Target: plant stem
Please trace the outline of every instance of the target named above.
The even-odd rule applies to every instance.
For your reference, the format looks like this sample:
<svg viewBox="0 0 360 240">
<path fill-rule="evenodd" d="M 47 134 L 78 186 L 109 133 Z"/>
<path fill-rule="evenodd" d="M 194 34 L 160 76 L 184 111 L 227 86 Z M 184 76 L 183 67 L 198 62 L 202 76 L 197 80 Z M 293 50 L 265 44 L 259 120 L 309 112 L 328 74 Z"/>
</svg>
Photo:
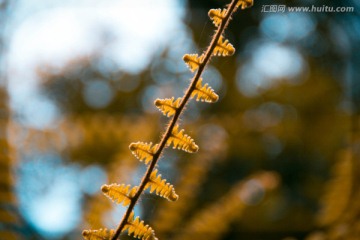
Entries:
<svg viewBox="0 0 360 240">
<path fill-rule="evenodd" d="M 151 161 L 135 195 L 131 200 L 131 202 L 127 210 L 117 228 L 114 235 L 113 234 L 112 240 L 117 240 L 120 234 L 124 228 L 130 215 L 150 178 L 150 176 L 156 165 L 166 145 L 166 143 L 171 135 L 172 131 L 178 120 L 184 108 L 188 102 L 194 89 L 202 74 L 206 66 L 210 60 L 212 56 L 214 50 L 220 37 L 223 33 L 227 26 L 230 20 L 232 15 L 235 11 L 238 0 L 233 0 L 228 6 L 226 15 L 223 20 L 221 24 L 216 31 L 215 35 L 214 35 L 210 44 L 205 53 L 205 56 L 190 84 L 184 95 L 178 108 L 169 123 L 165 133 L 162 137 L 158 148 Z"/>
</svg>

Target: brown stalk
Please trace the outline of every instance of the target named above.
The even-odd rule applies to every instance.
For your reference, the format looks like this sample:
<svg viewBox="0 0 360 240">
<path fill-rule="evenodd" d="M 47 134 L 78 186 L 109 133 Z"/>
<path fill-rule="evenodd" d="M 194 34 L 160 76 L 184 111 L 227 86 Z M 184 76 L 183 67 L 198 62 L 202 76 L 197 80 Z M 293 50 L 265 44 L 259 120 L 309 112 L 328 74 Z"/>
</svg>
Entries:
<svg viewBox="0 0 360 240">
<path fill-rule="evenodd" d="M 165 134 L 163 135 L 158 148 L 151 161 L 135 195 L 131 200 L 131 202 L 127 210 L 117 228 L 114 235 L 113 234 L 112 240 L 117 240 L 125 226 L 130 215 L 133 210 L 147 183 L 149 182 L 150 176 L 156 165 L 165 147 L 167 141 L 171 135 L 172 131 L 178 120 L 184 108 L 188 102 L 194 89 L 204 70 L 211 58 L 214 50 L 220 37 L 223 33 L 227 26 L 230 20 L 232 15 L 236 10 L 236 5 L 239 0 L 233 0 L 228 6 L 226 15 L 223 19 L 221 24 L 216 31 L 215 35 L 213 36 L 212 40 L 205 53 L 205 56 L 190 84 L 183 97 L 180 104 L 171 120 L 170 121 L 166 130 Z"/>
</svg>

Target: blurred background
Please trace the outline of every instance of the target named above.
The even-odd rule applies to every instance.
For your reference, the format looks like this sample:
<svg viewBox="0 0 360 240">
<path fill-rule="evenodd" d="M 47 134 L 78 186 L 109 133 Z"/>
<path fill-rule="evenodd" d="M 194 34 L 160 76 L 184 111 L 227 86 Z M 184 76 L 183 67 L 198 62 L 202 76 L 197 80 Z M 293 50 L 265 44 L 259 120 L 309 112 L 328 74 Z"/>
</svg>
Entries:
<svg viewBox="0 0 360 240">
<path fill-rule="evenodd" d="M 147 192 L 136 207 L 136 214 L 153 227 L 159 239 L 247 239 L 251 240 L 300 239 L 357 239 L 360 234 L 359 147 L 360 75 L 357 69 L 360 64 L 360 4 L 357 0 L 299 1 L 257 1 L 252 8 L 237 12 L 226 31 L 226 36 L 237 50 L 233 57 L 213 59 L 202 77 L 219 95 L 221 99 L 216 104 L 190 103 L 181 119 L 181 125 L 195 140 L 201 149 L 195 155 L 167 149 L 158 165 L 161 175 L 175 186 L 179 199 L 175 204 Z M 207 16 L 209 8 L 222 8 L 227 2 L 218 0 L 155 0 L 151 1 L 95 0 L 0 0 L 0 239 L 81 239 L 82 229 L 115 228 L 126 208 L 114 204 L 100 192 L 101 185 L 107 183 L 139 184 L 146 167 L 132 156 L 127 146 L 133 141 L 158 142 L 168 120 L 152 105 L 155 99 L 182 95 L 192 76 L 181 58 L 186 53 L 203 53 L 216 29 Z M 262 12 L 264 5 L 312 6 L 353 7 L 355 11 L 342 13 Z"/>
</svg>

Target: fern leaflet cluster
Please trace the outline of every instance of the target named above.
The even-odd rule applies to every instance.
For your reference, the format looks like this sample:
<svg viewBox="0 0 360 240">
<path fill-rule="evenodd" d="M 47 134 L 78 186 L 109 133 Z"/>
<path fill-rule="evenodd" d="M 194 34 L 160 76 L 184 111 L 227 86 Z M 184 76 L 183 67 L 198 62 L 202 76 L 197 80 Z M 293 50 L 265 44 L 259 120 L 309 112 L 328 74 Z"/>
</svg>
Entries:
<svg viewBox="0 0 360 240">
<path fill-rule="evenodd" d="M 168 138 L 167 142 L 167 146 L 169 146 L 172 144 L 174 149 L 180 149 L 187 152 L 192 153 L 194 153 L 198 151 L 199 147 L 197 146 L 192 138 L 186 134 L 184 134 L 184 129 L 183 129 L 179 131 L 179 125 L 176 125 L 172 130 L 171 136 Z"/>
<path fill-rule="evenodd" d="M 178 195 L 175 192 L 174 186 L 169 183 L 167 183 L 165 179 L 162 179 L 160 173 L 158 176 L 157 173 L 158 171 L 159 170 L 155 169 L 150 176 L 150 180 L 147 184 L 145 188 L 150 188 L 150 191 L 151 193 L 155 191 L 157 195 L 159 195 L 169 200 L 170 201 L 175 201 L 178 199 Z"/>
<path fill-rule="evenodd" d="M 192 72 L 194 72 L 199 67 L 203 60 L 204 56 L 205 55 L 198 56 L 198 54 L 185 54 L 183 57 L 184 62 L 186 63 L 191 71 Z"/>
<path fill-rule="evenodd" d="M 202 79 L 200 78 L 196 85 L 196 86 L 191 96 L 193 99 L 196 95 L 196 100 L 199 101 L 212 103 L 217 101 L 219 98 L 219 97 L 214 91 L 207 83 L 204 85 L 202 85 Z"/>
<path fill-rule="evenodd" d="M 181 99 L 182 98 L 179 98 L 175 100 L 173 96 L 170 100 L 170 98 L 162 99 L 156 99 L 155 101 L 155 105 L 165 116 L 170 117 L 175 114 L 180 105 Z"/>
<path fill-rule="evenodd" d="M 114 234 L 115 231 L 113 230 L 104 229 L 101 229 L 97 230 L 84 230 L 83 232 L 83 236 L 85 240 L 104 240 L 111 239 L 111 238 Z"/>
<path fill-rule="evenodd" d="M 236 9 L 237 8 L 241 6 L 242 11 L 243 10 L 252 6 L 253 6 L 253 0 L 238 0 L 236 5 Z"/>
<path fill-rule="evenodd" d="M 217 28 L 221 23 L 224 18 L 225 18 L 226 14 L 226 9 L 211 9 L 208 13 L 208 15 L 213 22 L 213 23 Z"/>
<path fill-rule="evenodd" d="M 128 230 L 129 235 L 133 235 L 135 237 L 139 239 L 148 240 L 157 240 L 157 238 L 155 236 L 154 230 L 148 225 L 145 225 L 143 221 L 138 217 L 137 216 L 134 220 L 134 213 L 133 211 L 130 215 L 124 228 L 124 230 Z"/>
<path fill-rule="evenodd" d="M 218 41 L 213 53 L 214 56 L 230 56 L 234 54 L 235 53 L 235 49 L 231 43 L 226 39 L 224 40 L 223 36 L 221 36 Z"/>
<path fill-rule="evenodd" d="M 156 143 L 153 147 L 152 144 L 153 143 L 149 143 L 137 142 L 135 143 L 131 143 L 129 147 L 134 156 L 140 160 L 141 161 L 145 160 L 145 164 L 148 164 L 153 158 L 154 154 L 155 154 L 158 147 L 158 146 Z"/>
<path fill-rule="evenodd" d="M 159 195 L 171 201 L 175 201 L 179 198 L 172 185 L 162 178 L 155 167 L 164 149 L 169 146 L 182 150 L 189 153 L 196 153 L 199 148 L 194 141 L 189 135 L 185 134 L 183 129 L 179 130 L 178 120 L 184 108 L 191 98 L 196 98 L 197 101 L 212 103 L 217 101 L 220 98 L 208 84 L 203 85 L 201 76 L 212 56 L 232 56 L 235 52 L 235 48 L 223 36 L 225 30 L 230 20 L 232 15 L 240 6 L 243 9 L 252 5 L 252 0 L 232 0 L 227 9 L 221 10 L 209 10 L 209 17 L 217 28 L 211 42 L 206 51 L 199 56 L 199 54 L 185 54 L 183 60 L 188 66 L 191 72 L 195 72 L 190 84 L 185 92 L 184 96 L 175 100 L 175 98 L 157 99 L 154 103 L 157 108 L 166 116 L 171 118 L 166 130 L 158 144 L 146 143 L 141 142 L 131 143 L 129 147 L 134 156 L 148 165 L 147 169 L 139 186 L 130 187 L 130 185 L 118 184 L 103 185 L 102 190 L 105 195 L 115 202 L 128 207 L 123 217 L 116 230 L 109 230 L 105 229 L 95 230 L 87 230 L 83 231 L 84 238 L 89 240 L 106 239 L 116 240 L 122 232 L 127 230 L 128 234 L 140 239 L 147 240 L 153 240 L 157 239 L 152 228 L 139 219 L 139 217 L 134 218 L 134 208 L 144 190 L 150 188 L 150 192 L 154 192 Z"/>
<path fill-rule="evenodd" d="M 102 192 L 109 198 L 118 204 L 122 203 L 123 206 L 127 206 L 129 205 L 137 190 L 137 187 L 133 187 L 130 189 L 131 185 L 119 184 L 112 184 L 108 185 L 103 185 L 101 188 Z"/>
</svg>

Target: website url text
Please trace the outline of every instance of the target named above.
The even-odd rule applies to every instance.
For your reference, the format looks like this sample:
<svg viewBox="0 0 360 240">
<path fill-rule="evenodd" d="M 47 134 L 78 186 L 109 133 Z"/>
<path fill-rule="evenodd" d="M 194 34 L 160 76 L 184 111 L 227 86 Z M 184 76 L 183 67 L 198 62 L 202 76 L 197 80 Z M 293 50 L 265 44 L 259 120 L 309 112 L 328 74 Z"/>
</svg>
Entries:
<svg viewBox="0 0 360 240">
<path fill-rule="evenodd" d="M 354 7 L 347 6 L 341 7 L 337 7 L 322 5 L 324 6 L 313 6 L 315 5 L 305 7 L 303 6 L 299 7 L 299 6 L 292 7 L 284 5 L 263 5 L 261 11 L 262 12 L 271 12 L 275 13 L 280 12 L 307 12 L 311 13 L 313 12 L 315 13 L 320 12 L 318 13 L 327 12 L 339 13 L 350 12 L 354 12 Z"/>
</svg>

